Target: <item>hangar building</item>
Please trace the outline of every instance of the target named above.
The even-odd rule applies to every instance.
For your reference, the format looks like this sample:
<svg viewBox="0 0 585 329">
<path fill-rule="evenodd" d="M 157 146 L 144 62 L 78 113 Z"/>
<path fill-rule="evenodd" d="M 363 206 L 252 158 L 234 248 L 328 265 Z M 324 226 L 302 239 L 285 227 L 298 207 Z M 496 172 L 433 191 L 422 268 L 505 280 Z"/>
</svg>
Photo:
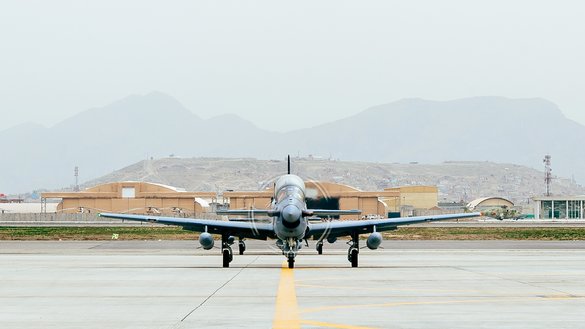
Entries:
<svg viewBox="0 0 585 329">
<path fill-rule="evenodd" d="M 209 201 L 215 200 L 216 194 L 212 192 L 189 192 L 176 188 L 160 184 L 129 181 L 98 185 L 80 192 L 47 192 L 41 194 L 42 202 L 46 203 L 46 199 L 62 199 L 57 208 L 57 212 L 68 213 L 93 213 L 106 212 L 152 214 L 178 214 L 193 215 L 208 212 Z"/>
<path fill-rule="evenodd" d="M 49 199 L 61 199 L 56 212 L 69 213 L 89 213 L 108 212 L 194 216 L 212 212 L 211 206 L 217 203 L 218 198 L 215 192 L 189 192 L 176 188 L 159 184 L 127 181 L 99 185 L 80 192 L 48 192 L 41 195 L 42 203 Z M 413 213 L 404 213 L 404 209 L 431 209 L 437 207 L 438 191 L 436 187 L 428 186 L 414 186 L 391 188 L 380 191 L 363 191 L 347 185 L 329 182 L 306 181 L 307 207 L 317 209 L 362 209 L 362 215 L 343 215 L 340 219 L 349 219 L 408 216 Z M 266 209 L 270 207 L 273 195 L 273 188 L 260 191 L 228 191 L 221 193 L 222 203 L 228 205 L 230 209 Z"/>
<path fill-rule="evenodd" d="M 478 211 L 487 210 L 495 208 L 510 208 L 514 207 L 514 203 L 507 199 L 500 197 L 486 197 L 482 198 L 476 199 L 467 204 L 466 208 L 472 211 Z"/>
</svg>

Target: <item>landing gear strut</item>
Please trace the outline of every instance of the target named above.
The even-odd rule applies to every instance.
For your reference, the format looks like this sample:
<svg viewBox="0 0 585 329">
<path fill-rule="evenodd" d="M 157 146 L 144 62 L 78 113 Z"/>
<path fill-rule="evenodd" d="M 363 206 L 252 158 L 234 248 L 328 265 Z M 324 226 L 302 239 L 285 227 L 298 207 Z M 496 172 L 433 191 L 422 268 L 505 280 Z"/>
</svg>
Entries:
<svg viewBox="0 0 585 329">
<path fill-rule="evenodd" d="M 287 258 L 288 263 L 288 267 L 289 269 L 293 269 L 294 268 L 295 258 L 297 253 L 300 248 L 300 243 L 294 238 L 287 238 L 287 240 L 282 242 L 282 249 L 283 253 Z"/>
<path fill-rule="evenodd" d="M 323 252 L 323 241 L 318 241 L 316 247 L 316 249 L 319 255 L 321 255 Z"/>
<path fill-rule="evenodd" d="M 222 249 L 223 263 L 223 267 L 229 267 L 229 263 L 233 260 L 233 254 L 232 250 L 228 241 L 229 236 L 225 235 L 222 235 Z"/>
<path fill-rule="evenodd" d="M 355 232 L 351 234 L 351 241 L 347 243 L 350 245 L 348 252 L 348 261 L 351 263 L 352 267 L 358 267 L 359 242 L 359 233 Z"/>
<path fill-rule="evenodd" d="M 242 255 L 243 255 L 245 250 L 246 250 L 246 246 L 244 241 L 241 239 L 240 239 L 238 244 L 239 250 L 239 254 Z"/>
</svg>

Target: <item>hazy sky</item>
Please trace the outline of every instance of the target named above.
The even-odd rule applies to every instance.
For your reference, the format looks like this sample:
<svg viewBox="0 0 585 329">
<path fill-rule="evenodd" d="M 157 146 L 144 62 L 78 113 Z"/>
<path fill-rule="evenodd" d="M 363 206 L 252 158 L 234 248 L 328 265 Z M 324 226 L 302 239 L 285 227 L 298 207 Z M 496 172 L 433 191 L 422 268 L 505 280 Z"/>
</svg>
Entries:
<svg viewBox="0 0 585 329">
<path fill-rule="evenodd" d="M 43 1 L 1 0 L 0 5 L 0 130 L 29 120 L 51 125 L 85 109 L 104 105 L 130 94 L 142 94 L 156 90 L 172 95 L 197 114 L 205 118 L 224 113 L 235 113 L 266 129 L 279 130 L 307 127 L 353 114 L 371 106 L 409 97 L 443 100 L 473 96 L 541 97 L 555 102 L 568 117 L 585 125 L 585 1 L 445 1 L 365 1 L 286 1 L 108 1 Z"/>
</svg>

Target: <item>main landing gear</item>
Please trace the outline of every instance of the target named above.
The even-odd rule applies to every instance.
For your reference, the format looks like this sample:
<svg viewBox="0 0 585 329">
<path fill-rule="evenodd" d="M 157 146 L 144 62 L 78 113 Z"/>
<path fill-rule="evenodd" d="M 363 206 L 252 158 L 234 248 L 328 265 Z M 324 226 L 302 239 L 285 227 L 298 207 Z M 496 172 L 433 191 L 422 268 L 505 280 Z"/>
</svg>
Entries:
<svg viewBox="0 0 585 329">
<path fill-rule="evenodd" d="M 348 261 L 351 263 L 352 267 L 358 267 L 359 242 L 359 233 L 355 232 L 351 234 L 351 241 L 347 242 L 350 246 L 348 252 Z"/>
<path fill-rule="evenodd" d="M 323 252 L 323 241 L 321 240 L 319 240 L 316 245 L 316 249 L 319 255 L 321 255 Z"/>
<path fill-rule="evenodd" d="M 240 238 L 238 245 L 239 251 L 239 255 L 243 255 L 245 250 L 246 250 L 246 246 L 244 241 L 241 239 Z"/>
<path fill-rule="evenodd" d="M 222 235 L 222 249 L 223 263 L 223 267 L 229 267 L 229 263 L 233 260 L 233 254 L 232 250 L 230 246 L 233 242 L 233 239 L 230 239 L 230 237 L 226 235 Z M 230 240 L 232 240 L 231 242 L 230 244 Z"/>
</svg>

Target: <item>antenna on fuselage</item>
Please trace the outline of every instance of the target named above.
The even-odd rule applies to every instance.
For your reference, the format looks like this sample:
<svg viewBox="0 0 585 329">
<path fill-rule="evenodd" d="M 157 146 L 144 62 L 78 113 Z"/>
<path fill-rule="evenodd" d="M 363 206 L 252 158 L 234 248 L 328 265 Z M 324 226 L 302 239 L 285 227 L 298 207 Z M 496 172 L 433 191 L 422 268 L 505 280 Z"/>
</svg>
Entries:
<svg viewBox="0 0 585 329">
<path fill-rule="evenodd" d="M 290 174 L 291 172 L 290 167 L 291 169 L 290 164 L 290 155 L 288 155 L 287 160 L 288 168 L 287 173 Z"/>
</svg>

